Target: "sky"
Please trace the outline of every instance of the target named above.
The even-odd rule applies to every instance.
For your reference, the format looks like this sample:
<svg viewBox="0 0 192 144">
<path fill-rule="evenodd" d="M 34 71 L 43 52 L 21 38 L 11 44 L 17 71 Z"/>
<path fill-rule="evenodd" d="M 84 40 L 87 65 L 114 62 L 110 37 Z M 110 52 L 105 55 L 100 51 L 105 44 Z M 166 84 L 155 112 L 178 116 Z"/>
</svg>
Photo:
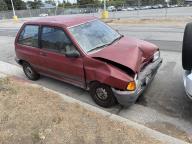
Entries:
<svg viewBox="0 0 192 144">
<path fill-rule="evenodd" d="M 72 3 L 76 2 L 76 0 L 67 0 Z M 26 2 L 29 1 L 35 1 L 33 0 L 22 0 Z M 55 2 L 58 1 L 63 2 L 63 0 L 55 0 Z M 46 0 L 41 0 L 44 1 Z"/>
</svg>

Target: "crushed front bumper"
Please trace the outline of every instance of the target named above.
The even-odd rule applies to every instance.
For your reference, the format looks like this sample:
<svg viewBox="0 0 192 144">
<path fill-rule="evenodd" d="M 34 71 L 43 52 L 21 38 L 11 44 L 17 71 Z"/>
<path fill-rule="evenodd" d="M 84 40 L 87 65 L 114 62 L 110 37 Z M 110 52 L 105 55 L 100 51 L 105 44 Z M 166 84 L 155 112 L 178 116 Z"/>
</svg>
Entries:
<svg viewBox="0 0 192 144">
<path fill-rule="evenodd" d="M 149 84 L 153 79 L 156 74 L 158 69 L 162 63 L 162 59 L 160 57 L 159 59 L 152 63 L 151 63 L 145 67 L 145 69 L 140 72 L 136 80 L 136 90 L 134 91 L 122 91 L 114 89 L 114 88 L 112 89 L 114 94 L 116 98 L 119 103 L 120 104 L 124 106 L 130 106 L 130 105 L 135 103 L 135 102 L 143 91 L 144 91 Z"/>
</svg>

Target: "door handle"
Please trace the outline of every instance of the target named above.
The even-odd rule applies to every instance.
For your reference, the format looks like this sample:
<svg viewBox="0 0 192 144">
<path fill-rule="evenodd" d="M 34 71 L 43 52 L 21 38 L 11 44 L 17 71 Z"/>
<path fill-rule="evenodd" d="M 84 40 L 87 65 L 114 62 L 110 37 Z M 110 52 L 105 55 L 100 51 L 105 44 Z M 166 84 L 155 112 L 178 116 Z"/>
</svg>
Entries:
<svg viewBox="0 0 192 144">
<path fill-rule="evenodd" d="M 44 52 L 40 52 L 40 55 L 45 56 L 46 56 L 48 55 Z"/>
</svg>

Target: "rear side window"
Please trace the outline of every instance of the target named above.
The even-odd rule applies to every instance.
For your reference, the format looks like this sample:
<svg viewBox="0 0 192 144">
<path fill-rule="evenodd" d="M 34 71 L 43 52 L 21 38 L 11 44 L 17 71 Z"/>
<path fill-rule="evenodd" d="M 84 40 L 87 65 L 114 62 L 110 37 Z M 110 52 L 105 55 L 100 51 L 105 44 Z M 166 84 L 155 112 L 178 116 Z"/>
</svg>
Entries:
<svg viewBox="0 0 192 144">
<path fill-rule="evenodd" d="M 41 42 L 41 46 L 43 49 L 47 49 L 47 50 L 60 53 L 65 54 L 66 50 L 67 45 L 68 46 L 71 46 L 72 44 L 71 40 L 70 40 L 66 34 L 62 29 L 56 28 L 45 26 L 42 29 Z"/>
<path fill-rule="evenodd" d="M 35 25 L 26 25 L 20 34 L 18 42 L 20 44 L 29 46 L 34 47 L 39 47 L 38 44 L 38 40 L 39 26 Z"/>
</svg>

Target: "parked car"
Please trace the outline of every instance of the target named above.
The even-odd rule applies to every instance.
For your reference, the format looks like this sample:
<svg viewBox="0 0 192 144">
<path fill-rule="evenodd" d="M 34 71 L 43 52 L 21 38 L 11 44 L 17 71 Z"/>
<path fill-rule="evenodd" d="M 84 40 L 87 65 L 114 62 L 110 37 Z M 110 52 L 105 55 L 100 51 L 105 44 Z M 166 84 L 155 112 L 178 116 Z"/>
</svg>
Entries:
<svg viewBox="0 0 192 144">
<path fill-rule="evenodd" d="M 123 8 L 121 7 L 117 7 L 117 11 L 122 11 Z"/>
<path fill-rule="evenodd" d="M 159 8 L 163 8 L 165 7 L 161 4 L 159 4 L 158 6 Z"/>
<path fill-rule="evenodd" d="M 145 5 L 146 9 L 151 9 L 153 7 L 151 6 L 146 6 Z"/>
<path fill-rule="evenodd" d="M 96 8 L 85 8 L 81 10 L 80 13 L 93 13 L 98 12 L 98 9 Z"/>
<path fill-rule="evenodd" d="M 110 6 L 108 7 L 107 8 L 107 9 L 109 12 L 116 11 L 116 10 L 115 6 Z"/>
<path fill-rule="evenodd" d="M 41 17 L 45 17 L 49 15 L 45 13 L 44 13 L 38 15 Z"/>
<path fill-rule="evenodd" d="M 153 4 L 152 9 L 156 9 L 160 8 L 159 5 L 154 5 Z"/>
<path fill-rule="evenodd" d="M 149 9 L 145 6 L 142 6 L 141 5 L 140 10 L 144 10 Z"/>
<path fill-rule="evenodd" d="M 132 9 L 136 10 L 140 10 L 140 7 L 135 7 Z"/>
<path fill-rule="evenodd" d="M 123 6 L 122 11 L 127 11 L 127 9 L 128 8 L 124 7 Z"/>
<path fill-rule="evenodd" d="M 192 100 L 192 40 L 191 42 L 192 34 L 192 23 L 188 23 L 185 28 L 184 36 L 183 40 L 182 57 L 182 63 L 184 71 L 184 85 L 186 93 L 189 99 Z"/>
<path fill-rule="evenodd" d="M 126 106 L 133 104 L 151 81 L 155 75 L 162 61 L 158 47 L 151 43 L 122 35 L 98 19 L 90 16 L 85 17 L 81 16 L 70 17 L 62 16 L 58 16 L 56 17 L 49 17 L 31 21 L 24 23 L 17 35 L 15 41 L 16 61 L 22 66 L 25 74 L 30 80 L 38 80 L 42 74 L 43 75 L 57 79 L 74 85 L 90 91 L 90 93 L 94 101 L 99 105 L 105 107 L 110 107 L 118 102 L 123 105 Z"/>
<path fill-rule="evenodd" d="M 170 5 L 170 8 L 174 8 L 178 7 L 178 5 Z"/>
<path fill-rule="evenodd" d="M 128 6 L 127 11 L 134 11 L 135 9 L 131 7 L 129 7 Z"/>
</svg>

